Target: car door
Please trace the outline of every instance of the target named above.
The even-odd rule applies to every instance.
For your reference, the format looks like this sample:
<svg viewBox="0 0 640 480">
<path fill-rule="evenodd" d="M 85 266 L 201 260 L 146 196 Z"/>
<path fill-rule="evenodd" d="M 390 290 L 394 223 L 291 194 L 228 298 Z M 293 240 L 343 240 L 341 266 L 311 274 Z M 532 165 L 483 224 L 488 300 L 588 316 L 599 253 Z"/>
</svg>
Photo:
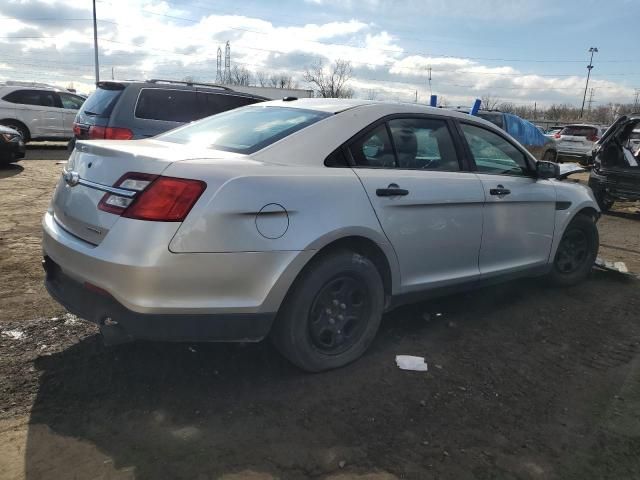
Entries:
<svg viewBox="0 0 640 480">
<path fill-rule="evenodd" d="M 73 124 L 76 116 L 84 101 L 82 97 L 68 93 L 60 92 L 59 95 L 63 109 L 62 111 L 63 119 L 63 124 L 62 126 L 65 137 L 71 138 L 73 135 Z"/>
<path fill-rule="evenodd" d="M 40 104 L 41 126 L 44 132 L 42 136 L 53 138 L 65 138 L 63 115 L 64 110 L 58 93 L 54 91 L 44 90 L 40 90 Z"/>
<path fill-rule="evenodd" d="M 479 277 L 478 256 L 481 241 L 483 193 L 482 185 L 474 173 L 462 170 L 462 155 L 454 140 L 451 122 L 441 117 L 409 116 L 392 118 L 374 125 L 356 138 L 348 147 L 354 171 L 361 180 L 379 220 L 382 228 L 395 250 L 400 266 L 402 290 L 406 292 L 475 280 Z"/>
<path fill-rule="evenodd" d="M 475 164 L 477 175 L 484 187 L 485 206 L 483 210 L 483 221 L 482 242 L 479 259 L 479 267 L 482 278 L 547 265 L 554 233 L 556 206 L 556 192 L 553 183 L 548 180 L 538 180 L 535 176 L 535 164 L 529 157 L 505 136 L 482 126 L 461 121 L 460 127 L 470 154 Z"/>
</svg>

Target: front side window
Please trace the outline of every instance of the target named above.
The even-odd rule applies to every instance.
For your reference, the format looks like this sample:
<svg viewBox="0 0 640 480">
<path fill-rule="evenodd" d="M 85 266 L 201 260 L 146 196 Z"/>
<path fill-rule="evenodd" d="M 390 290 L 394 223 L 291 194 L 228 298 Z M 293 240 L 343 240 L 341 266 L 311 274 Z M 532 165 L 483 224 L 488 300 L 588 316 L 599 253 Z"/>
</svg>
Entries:
<svg viewBox="0 0 640 480">
<path fill-rule="evenodd" d="M 248 106 L 240 109 L 236 109 L 212 116 L 187 126 L 173 130 L 157 137 L 159 140 L 182 144 L 207 147 L 227 151 L 246 154 L 253 153 L 293 133 L 309 126 L 331 115 L 330 113 L 303 109 L 282 107 L 270 107 Z"/>
<path fill-rule="evenodd" d="M 460 168 L 453 141 L 445 120 L 418 118 L 409 118 L 405 119 L 393 119 L 388 122 L 397 155 L 398 169 L 414 169 L 448 171 L 458 171 Z"/>
<path fill-rule="evenodd" d="M 68 109 L 75 110 L 79 110 L 84 102 L 83 98 L 75 95 L 64 93 L 59 93 L 60 98 L 64 109 Z"/>
<path fill-rule="evenodd" d="M 61 106 L 60 99 L 57 93 L 53 92 L 45 91 L 40 91 L 40 105 L 45 107 L 49 107 L 60 108 Z"/>
<path fill-rule="evenodd" d="M 176 90 L 154 89 L 147 88 L 141 90 L 135 110 L 135 115 L 137 118 L 175 122 L 190 122 L 201 117 L 199 105 L 196 92 L 187 90 Z"/>
<path fill-rule="evenodd" d="M 506 175 L 526 176 L 529 175 L 529 167 L 525 155 L 513 145 L 500 136 L 486 129 L 463 123 L 461 126 L 466 140 L 470 149 L 479 173 Z"/>
</svg>

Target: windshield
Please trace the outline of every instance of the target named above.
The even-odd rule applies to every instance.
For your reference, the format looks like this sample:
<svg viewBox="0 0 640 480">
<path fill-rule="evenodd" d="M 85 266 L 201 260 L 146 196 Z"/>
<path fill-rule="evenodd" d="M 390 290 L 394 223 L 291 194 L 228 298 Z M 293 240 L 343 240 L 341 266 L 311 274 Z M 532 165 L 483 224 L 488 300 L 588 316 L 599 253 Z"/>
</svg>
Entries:
<svg viewBox="0 0 640 480">
<path fill-rule="evenodd" d="M 285 107 L 252 106 L 228 111 L 171 131 L 156 138 L 168 142 L 201 146 L 227 151 L 246 154 L 255 152 L 289 135 L 331 115 L 329 113 Z"/>
<path fill-rule="evenodd" d="M 83 103 L 82 111 L 85 115 L 103 117 L 109 117 L 113 108 L 124 88 L 119 85 L 118 88 L 105 88 L 100 85 L 90 97 Z"/>
</svg>

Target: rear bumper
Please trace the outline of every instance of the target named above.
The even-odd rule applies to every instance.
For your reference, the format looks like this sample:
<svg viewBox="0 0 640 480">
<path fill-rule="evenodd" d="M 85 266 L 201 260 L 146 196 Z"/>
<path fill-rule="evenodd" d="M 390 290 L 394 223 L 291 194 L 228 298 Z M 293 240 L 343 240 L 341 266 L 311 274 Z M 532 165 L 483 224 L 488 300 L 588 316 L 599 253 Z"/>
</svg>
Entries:
<svg viewBox="0 0 640 480">
<path fill-rule="evenodd" d="M 598 195 L 605 194 L 615 199 L 635 201 L 640 200 L 640 177 L 636 178 L 631 178 L 627 181 L 621 181 L 613 175 L 599 173 L 592 171 L 589 178 L 589 187 Z"/>
<path fill-rule="evenodd" d="M 171 253 L 167 247 L 178 226 L 170 223 L 145 222 L 120 218 L 99 245 L 92 245 L 74 236 L 61 227 L 49 211 L 43 218 L 43 252 L 55 268 L 46 283 L 51 295 L 70 311 L 95 323 L 102 323 L 107 316 L 118 322 L 134 338 L 148 339 L 235 340 L 259 339 L 265 335 L 291 284 L 315 251 L 283 251 L 216 253 Z M 85 289 L 87 283 L 98 288 Z M 96 290 L 103 291 L 104 295 L 96 294 Z"/>
<path fill-rule="evenodd" d="M 48 257 L 42 262 L 46 272 L 45 286 L 52 297 L 72 313 L 84 319 L 99 325 L 107 343 L 115 343 L 136 340 L 185 341 L 259 341 L 267 335 L 275 317 L 275 313 L 235 314 L 144 314 L 131 311 L 125 307 L 108 294 L 87 288 L 81 283 L 64 274 L 59 266 Z"/>
</svg>

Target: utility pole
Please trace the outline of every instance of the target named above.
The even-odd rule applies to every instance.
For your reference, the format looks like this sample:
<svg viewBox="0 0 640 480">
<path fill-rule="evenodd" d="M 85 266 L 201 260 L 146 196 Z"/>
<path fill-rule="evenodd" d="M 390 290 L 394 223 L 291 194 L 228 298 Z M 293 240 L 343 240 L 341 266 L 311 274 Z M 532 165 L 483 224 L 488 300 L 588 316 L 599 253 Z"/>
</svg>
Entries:
<svg viewBox="0 0 640 480">
<path fill-rule="evenodd" d="M 432 83 L 431 85 L 432 77 L 432 68 L 429 64 L 428 71 L 428 79 L 430 95 L 433 95 L 432 90 Z"/>
<path fill-rule="evenodd" d="M 111 72 L 111 79 L 114 80 L 114 68 L 112 65 Z"/>
<path fill-rule="evenodd" d="M 598 52 L 598 48 L 596 47 L 590 47 L 589 52 L 591 53 L 589 65 L 587 67 L 588 71 L 582 104 L 579 118 L 582 118 L 583 115 L 586 98 L 590 75 L 591 70 L 594 68 L 592 63 L 594 54 Z"/>
<path fill-rule="evenodd" d="M 635 90 L 634 107 L 634 113 L 637 108 L 638 108 L 640 100 L 640 88 L 636 88 Z"/>
<path fill-rule="evenodd" d="M 97 28 L 96 9 L 96 0 L 93 0 L 93 21 L 94 43 L 94 54 L 95 74 L 95 78 L 96 86 L 99 82 L 99 71 L 98 48 Z"/>
</svg>

